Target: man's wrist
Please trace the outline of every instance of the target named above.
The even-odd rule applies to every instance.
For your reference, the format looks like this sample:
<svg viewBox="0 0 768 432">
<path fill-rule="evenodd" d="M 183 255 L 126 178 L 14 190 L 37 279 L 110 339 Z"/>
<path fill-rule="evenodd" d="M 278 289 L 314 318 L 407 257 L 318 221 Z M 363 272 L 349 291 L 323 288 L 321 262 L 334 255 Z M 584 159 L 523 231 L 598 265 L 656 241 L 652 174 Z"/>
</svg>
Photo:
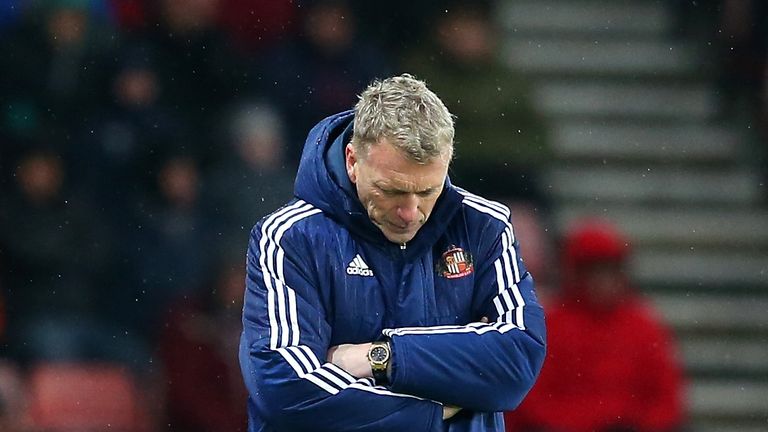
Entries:
<svg viewBox="0 0 768 432">
<path fill-rule="evenodd" d="M 328 352 L 327 357 L 327 361 L 339 367 L 347 372 L 357 378 L 367 378 L 372 377 L 370 365 L 367 357 L 367 353 L 371 344 L 365 343 L 363 344 L 343 344 L 331 347 Z"/>
<path fill-rule="evenodd" d="M 372 344 L 371 343 L 359 344 L 358 346 L 360 350 L 355 356 L 355 359 L 359 361 L 359 368 L 356 375 L 359 378 L 369 378 L 373 377 L 372 371 L 370 365 L 368 358 L 368 353 Z"/>
</svg>

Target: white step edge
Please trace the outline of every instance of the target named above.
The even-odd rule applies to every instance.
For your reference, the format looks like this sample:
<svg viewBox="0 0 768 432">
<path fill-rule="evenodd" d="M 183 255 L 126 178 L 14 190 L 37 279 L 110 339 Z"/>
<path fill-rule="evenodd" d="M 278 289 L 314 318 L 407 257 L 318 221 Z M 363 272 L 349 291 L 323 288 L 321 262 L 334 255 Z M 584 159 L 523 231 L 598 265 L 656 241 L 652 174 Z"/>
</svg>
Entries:
<svg viewBox="0 0 768 432">
<path fill-rule="evenodd" d="M 717 126 L 698 125 L 647 126 L 630 123 L 607 124 L 585 121 L 553 121 L 550 141 L 555 153 L 562 158 L 638 158 L 671 161 L 731 160 L 737 157 L 739 149 L 739 135 L 732 130 Z"/>
<path fill-rule="evenodd" d="M 550 81 L 539 83 L 534 90 L 534 103 L 537 109 L 546 115 L 553 117 L 603 117 L 669 119 L 682 120 L 707 120 L 717 113 L 717 99 L 714 89 L 703 85 L 636 84 L 628 83 Z"/>
<path fill-rule="evenodd" d="M 501 1 L 496 20 L 506 29 L 512 32 L 556 32 L 598 34 L 630 33 L 648 35 L 658 35 L 667 33 L 674 23 L 673 17 L 663 4 L 652 2 L 631 3 L 611 1 L 574 1 L 570 2 L 550 1 Z"/>
<path fill-rule="evenodd" d="M 756 330 L 768 331 L 768 296 L 750 298 L 709 295 L 698 293 L 690 293 L 689 295 L 655 294 L 651 299 L 667 323 L 679 330 L 711 329 L 720 330 Z"/>
<path fill-rule="evenodd" d="M 680 345 L 683 358 L 688 369 L 703 370 L 721 370 L 725 369 L 736 372 L 755 373 L 762 373 L 768 376 L 768 344 L 764 339 L 734 340 L 716 336 L 703 337 L 699 336 L 680 339 Z"/>
<path fill-rule="evenodd" d="M 694 414 L 704 414 L 708 416 L 715 416 L 719 415 L 730 416 L 738 415 L 759 418 L 768 418 L 768 383 L 763 382 L 708 380 L 693 382 L 689 390 L 689 400 Z"/>
<path fill-rule="evenodd" d="M 690 45 L 678 42 L 654 41 L 603 41 L 596 39 L 575 41 L 571 40 L 546 39 L 534 37 L 512 37 L 503 42 L 502 59 L 515 69 L 530 73 L 610 74 L 653 75 L 659 74 L 674 75 L 689 74 L 696 71 L 700 66 L 697 54 Z"/>
<path fill-rule="evenodd" d="M 732 204 L 747 204 L 758 201 L 762 197 L 761 180 L 760 174 L 744 170 L 708 170 L 674 167 L 644 168 L 640 167 L 628 168 L 615 168 L 607 165 L 588 167 L 557 167 L 549 170 L 545 178 L 552 194 L 561 199 L 573 201 L 594 199 L 618 201 L 666 201 Z"/>
</svg>

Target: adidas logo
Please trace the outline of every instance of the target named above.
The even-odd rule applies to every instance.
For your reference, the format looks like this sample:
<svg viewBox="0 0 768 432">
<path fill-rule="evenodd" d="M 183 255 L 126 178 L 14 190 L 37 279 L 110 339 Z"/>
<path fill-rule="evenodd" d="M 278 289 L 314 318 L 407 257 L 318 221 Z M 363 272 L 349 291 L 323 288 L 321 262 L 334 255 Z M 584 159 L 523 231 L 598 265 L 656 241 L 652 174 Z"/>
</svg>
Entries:
<svg viewBox="0 0 768 432">
<path fill-rule="evenodd" d="M 373 272 L 363 260 L 358 253 L 354 258 L 348 265 L 346 269 L 347 274 L 352 275 L 357 275 L 366 277 L 370 277 L 375 276 Z"/>
</svg>

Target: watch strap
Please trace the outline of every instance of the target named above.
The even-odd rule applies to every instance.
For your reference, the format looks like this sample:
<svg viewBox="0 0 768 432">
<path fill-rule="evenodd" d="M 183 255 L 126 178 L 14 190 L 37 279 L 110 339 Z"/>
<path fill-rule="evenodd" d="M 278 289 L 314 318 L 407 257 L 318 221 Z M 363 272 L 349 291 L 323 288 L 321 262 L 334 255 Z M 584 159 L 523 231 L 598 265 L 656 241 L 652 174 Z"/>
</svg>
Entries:
<svg viewBox="0 0 768 432">
<path fill-rule="evenodd" d="M 388 385 L 389 381 L 386 368 L 382 369 L 372 369 L 374 379 L 377 385 Z"/>
</svg>

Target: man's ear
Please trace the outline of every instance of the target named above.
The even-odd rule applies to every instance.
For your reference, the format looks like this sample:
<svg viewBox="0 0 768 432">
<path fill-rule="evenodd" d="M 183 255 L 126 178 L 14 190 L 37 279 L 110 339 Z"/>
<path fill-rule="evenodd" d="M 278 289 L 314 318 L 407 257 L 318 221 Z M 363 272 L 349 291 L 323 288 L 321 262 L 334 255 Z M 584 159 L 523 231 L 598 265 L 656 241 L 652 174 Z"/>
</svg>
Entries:
<svg viewBox="0 0 768 432">
<path fill-rule="evenodd" d="M 356 152 L 354 146 L 350 143 L 348 143 L 345 148 L 345 158 L 346 170 L 350 180 L 354 184 L 356 183 L 357 177 L 356 171 L 358 160 Z"/>
</svg>

